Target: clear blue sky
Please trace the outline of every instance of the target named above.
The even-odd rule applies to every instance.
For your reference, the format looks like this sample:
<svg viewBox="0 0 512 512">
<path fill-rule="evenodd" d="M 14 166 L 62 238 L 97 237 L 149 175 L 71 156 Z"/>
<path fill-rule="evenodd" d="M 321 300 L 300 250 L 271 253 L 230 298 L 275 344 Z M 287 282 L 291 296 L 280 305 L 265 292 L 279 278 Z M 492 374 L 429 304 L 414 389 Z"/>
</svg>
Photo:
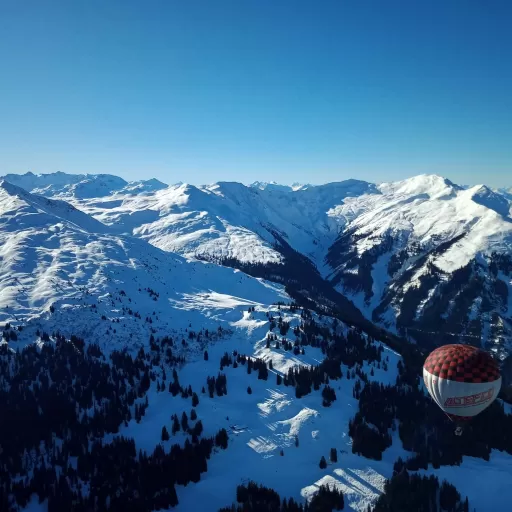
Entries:
<svg viewBox="0 0 512 512">
<path fill-rule="evenodd" d="M 320 0 L 141 0 L 3 1 L 0 8 L 0 172 L 109 172 L 131 180 L 154 176 L 166 182 L 204 183 L 220 180 L 268 180 L 322 183 L 351 177 L 375 181 L 393 180 L 425 172 L 438 173 L 464 184 L 512 185 L 512 1 L 476 0 Z"/>
</svg>

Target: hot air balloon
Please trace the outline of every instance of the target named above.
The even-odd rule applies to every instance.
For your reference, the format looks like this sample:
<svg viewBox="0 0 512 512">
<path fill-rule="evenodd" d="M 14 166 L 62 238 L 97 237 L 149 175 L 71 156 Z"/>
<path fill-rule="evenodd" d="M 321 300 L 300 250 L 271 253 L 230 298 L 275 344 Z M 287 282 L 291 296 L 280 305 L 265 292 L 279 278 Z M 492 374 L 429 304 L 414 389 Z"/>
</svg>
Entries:
<svg viewBox="0 0 512 512">
<path fill-rule="evenodd" d="M 450 344 L 438 348 L 431 353 L 425 361 L 423 369 L 423 378 L 426 386 L 432 398 L 438 405 L 457 426 L 455 433 L 461 436 L 464 423 L 483 411 L 496 399 L 501 387 L 501 378 L 498 364 L 489 353 L 472 346 L 457 344 Z"/>
</svg>

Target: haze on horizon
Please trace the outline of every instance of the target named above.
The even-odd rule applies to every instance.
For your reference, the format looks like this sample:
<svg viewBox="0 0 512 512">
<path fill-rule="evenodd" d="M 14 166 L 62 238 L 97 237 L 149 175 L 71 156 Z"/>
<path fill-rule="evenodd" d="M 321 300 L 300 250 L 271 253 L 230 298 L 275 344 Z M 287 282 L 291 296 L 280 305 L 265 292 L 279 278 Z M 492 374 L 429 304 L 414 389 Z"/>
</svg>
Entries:
<svg viewBox="0 0 512 512">
<path fill-rule="evenodd" d="M 512 34 L 509 29 L 512 13 L 512 4 L 502 1 L 434 2 L 326 1 L 319 5 L 300 0 L 241 2 L 230 0 L 148 4 L 134 1 L 40 2 L 5 3 L 0 10 L 0 46 L 4 71 L 0 88 L 0 175 L 15 172 L 111 173 L 129 180 L 156 178 L 164 182 L 262 181 L 322 183 L 354 178 L 374 182 L 393 181 L 424 173 L 439 174 L 461 185 L 512 186 L 512 150 Z"/>
</svg>

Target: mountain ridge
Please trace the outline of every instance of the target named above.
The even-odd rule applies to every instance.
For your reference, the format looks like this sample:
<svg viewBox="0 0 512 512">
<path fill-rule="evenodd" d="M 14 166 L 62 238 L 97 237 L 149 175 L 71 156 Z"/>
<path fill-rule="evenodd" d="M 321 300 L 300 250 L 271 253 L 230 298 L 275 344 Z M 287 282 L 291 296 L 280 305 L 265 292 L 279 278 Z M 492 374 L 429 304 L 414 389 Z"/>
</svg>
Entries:
<svg viewBox="0 0 512 512">
<path fill-rule="evenodd" d="M 437 210 L 445 203 L 450 212 L 464 212 L 467 206 L 496 223 L 505 217 L 472 199 L 476 192 L 489 199 L 488 189 L 460 190 L 438 178 L 423 178 L 407 183 L 373 187 L 356 182 L 294 192 L 250 190 L 240 184 L 223 182 L 203 187 L 182 184 L 140 193 L 124 188 L 106 196 L 82 198 L 73 192 L 50 199 L 3 181 L 0 186 L 0 322 L 4 323 L 0 345 L 2 412 L 22 411 L 3 424 L 13 442 L 0 448 L 3 475 L 24 481 L 8 489 L 0 482 L 0 504 L 7 510 L 45 511 L 75 501 L 95 507 L 88 490 L 114 509 L 121 510 L 136 489 L 147 509 L 170 507 L 191 511 L 207 499 L 214 510 L 233 501 L 237 485 L 251 478 L 301 502 L 312 498 L 325 482 L 343 493 L 347 508 L 365 512 L 386 489 L 385 481 L 405 466 L 410 473 L 446 476 L 481 510 L 496 494 L 494 488 L 476 489 L 468 480 L 488 470 L 502 487 L 512 451 L 508 438 L 509 408 L 499 400 L 472 424 L 467 442 L 452 443 L 453 426 L 425 395 L 420 375 L 426 349 L 445 339 L 430 332 L 432 328 L 448 330 L 478 298 L 489 319 L 487 340 L 506 339 L 509 293 L 499 283 L 512 274 L 512 262 L 506 254 L 481 254 L 453 272 L 437 264 L 453 250 L 462 251 L 471 231 L 450 227 L 450 237 L 424 238 L 429 232 L 410 206 Z M 248 253 L 264 246 L 276 259 L 242 261 L 219 250 L 207 254 L 159 249 L 155 223 L 161 221 L 161 236 L 196 237 L 196 248 L 203 247 L 205 234 L 244 232 Z M 376 279 L 379 268 L 393 275 L 393 287 L 381 288 L 383 320 L 366 318 L 348 299 L 368 290 L 377 295 Z M 319 250 L 316 262 L 296 248 L 301 236 L 317 239 L 325 235 L 324 248 L 334 260 L 327 270 L 343 272 L 338 283 L 326 280 Z M 481 310 L 474 306 L 469 328 L 459 333 L 477 338 Z M 46 439 L 47 459 L 23 457 Z M 417 321 L 419 306 L 432 289 L 442 300 L 428 305 Z M 375 325 L 385 325 L 392 310 L 400 338 Z M 280 212 L 288 195 L 302 198 L 293 211 Z M 195 451 L 211 442 L 215 445 L 207 464 Z M 58 468 L 62 478 L 38 476 L 42 467 Z M 495 343 L 498 358 L 506 354 L 506 343 Z M 66 407 L 66 417 L 55 414 L 54 402 Z M 465 216 L 469 229 L 479 225 L 470 214 Z M 509 496 L 500 491 L 498 502 L 503 507 Z M 276 480 L 275 473 L 287 472 L 289 478 Z M 329 213 L 333 216 L 329 227 L 322 224 Z M 115 474 L 116 494 L 109 486 Z M 162 464 L 169 470 L 161 480 Z M 416 230 L 405 231 L 409 221 Z M 349 293 L 361 284 L 362 292 Z"/>
<path fill-rule="evenodd" d="M 180 256 L 163 251 L 135 237 L 119 235 L 106 226 L 65 202 L 31 194 L 3 180 L 0 184 L 0 284 L 0 322 L 26 325 L 22 337 L 30 337 L 37 328 L 44 325 L 45 330 L 54 329 L 68 335 L 97 334 L 104 346 L 116 339 L 112 324 L 120 319 L 126 327 L 116 326 L 128 338 L 145 343 L 153 330 L 165 332 L 170 322 L 183 329 L 192 321 L 202 318 L 201 322 L 215 331 L 221 322 L 229 325 L 231 304 L 256 304 L 259 299 L 271 303 L 287 297 L 281 287 L 251 277 L 232 269 L 201 262 L 189 262 Z M 209 298 L 216 311 L 217 322 L 206 307 L 201 304 Z"/>
<path fill-rule="evenodd" d="M 64 174 L 56 174 L 62 189 L 46 188 L 47 195 L 55 194 L 109 227 L 112 232 L 138 237 L 165 251 L 177 253 L 187 258 L 218 262 L 234 266 L 257 267 L 261 265 L 273 266 L 273 277 L 282 280 L 287 273 L 282 266 L 291 253 L 285 246 L 308 258 L 323 278 L 354 303 L 371 321 L 402 334 L 423 331 L 423 317 L 432 319 L 432 310 L 440 311 L 440 297 L 449 292 L 444 284 L 456 278 L 457 271 L 470 265 L 475 274 L 470 280 L 486 298 L 483 306 L 472 301 L 462 306 L 460 295 L 451 299 L 465 310 L 455 327 L 449 322 L 440 330 L 464 336 L 480 336 L 484 346 L 495 345 L 493 331 L 506 333 L 498 344 L 501 352 L 512 341 L 511 306 L 507 297 L 512 296 L 512 283 L 507 272 L 492 273 L 493 253 L 510 255 L 512 251 L 511 201 L 505 194 L 482 185 L 462 187 L 439 175 L 425 174 L 399 181 L 375 184 L 354 180 L 297 188 L 257 182 L 249 186 L 234 182 L 220 182 L 209 185 L 196 186 L 182 183 L 165 187 L 159 182 L 151 189 L 119 182 L 119 189 L 104 195 L 89 197 L 66 185 Z M 411 316 L 404 301 L 416 289 L 421 290 L 416 312 Z M 446 324 L 443 312 L 435 320 L 439 326 Z M 476 314 L 482 319 L 480 331 L 473 320 Z M 47 184 L 52 177 L 40 178 Z M 84 179 L 72 177 L 80 184 Z M 89 176 L 87 184 L 95 182 Z M 109 177 L 107 183 L 117 183 Z"/>
</svg>

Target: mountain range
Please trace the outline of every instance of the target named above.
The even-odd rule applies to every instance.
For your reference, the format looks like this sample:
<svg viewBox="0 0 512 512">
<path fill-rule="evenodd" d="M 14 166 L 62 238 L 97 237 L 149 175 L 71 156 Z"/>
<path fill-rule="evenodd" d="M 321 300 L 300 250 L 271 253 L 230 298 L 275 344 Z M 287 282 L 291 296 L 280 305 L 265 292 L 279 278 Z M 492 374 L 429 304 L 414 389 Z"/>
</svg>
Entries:
<svg viewBox="0 0 512 512">
<path fill-rule="evenodd" d="M 90 491 L 115 496 L 104 482 L 122 472 L 118 485 L 141 485 L 143 472 L 166 455 L 198 445 L 197 435 L 184 427 L 175 433 L 176 416 L 190 413 L 190 389 L 201 398 L 191 405 L 204 423 L 204 435 L 217 439 L 218 432 L 229 432 L 228 450 L 212 453 L 202 477 L 172 480 L 155 493 L 144 497 L 148 511 L 161 499 L 180 510 L 194 510 L 203 502 L 216 511 L 239 498 L 235 489 L 254 480 L 296 500 L 309 500 L 327 483 L 343 493 L 347 508 L 363 512 L 379 503 L 379 495 L 391 497 L 392 481 L 405 493 L 402 467 L 416 474 L 448 478 L 463 494 L 452 501 L 462 508 L 465 494 L 477 511 L 508 506 L 507 482 L 512 442 L 509 438 L 510 406 L 500 401 L 472 427 L 462 443 L 452 444 L 453 427 L 425 395 L 419 375 L 425 351 L 446 342 L 464 342 L 484 346 L 501 359 L 505 385 L 510 383 L 512 336 L 512 200 L 507 190 L 459 186 L 440 176 L 422 175 L 398 182 L 376 184 L 355 180 L 319 185 L 221 182 L 203 186 L 180 183 L 168 185 L 154 179 L 132 182 L 110 175 L 26 174 L 0 178 L 0 322 L 4 324 L 0 353 L 0 417 L 11 416 L 11 426 L 0 420 L 0 474 L 15 483 L 0 488 L 0 506 L 8 510 L 60 510 L 53 499 L 69 499 L 67 485 L 91 506 Z M 153 455 L 150 461 L 129 457 L 132 473 L 124 475 L 122 466 L 103 476 L 101 466 L 117 457 L 97 455 L 121 437 L 134 440 L 137 450 Z M 48 443 L 49 417 L 65 418 L 58 437 L 41 464 L 34 463 L 32 438 Z M 44 486 L 34 471 L 53 465 L 66 472 L 67 483 L 59 479 L 59 493 Z M 103 462 L 92 472 L 102 477 L 86 479 L 91 462 L 78 462 L 94 438 L 105 445 L 91 450 Z M 50 404 L 63 399 L 61 393 L 74 399 L 69 414 L 76 414 L 79 428 L 71 429 L 68 416 L 56 413 Z M 33 373 L 33 359 L 48 357 L 47 344 L 56 346 L 54 357 L 65 365 L 60 370 L 46 359 L 40 361 L 42 374 Z M 129 376 L 109 406 L 100 389 Z M 473 485 L 483 472 L 493 476 L 483 490 Z M 137 402 L 127 407 L 123 397 L 137 388 Z M 64 372 L 72 380 L 59 391 L 57 377 Z M 85 385 L 86 365 L 99 381 Z M 96 373 L 99 360 L 115 369 Z M 61 347 L 64 339 L 73 345 L 73 356 Z M 23 474 L 33 496 L 19 487 Z M 10 446 L 1 442 L 7 431 L 13 440 Z M 165 434 L 173 422 L 171 441 Z"/>
<path fill-rule="evenodd" d="M 156 180 L 129 182 L 111 175 L 69 175 L 62 173 L 39 175 L 28 173 L 24 175 L 6 175 L 5 180 L 30 192 L 65 201 L 119 235 L 137 237 L 162 250 L 193 259 L 235 266 L 255 275 L 263 276 L 262 266 L 272 267 L 274 279 L 286 284 L 296 269 L 296 282 L 306 280 L 304 273 L 318 273 L 322 281 L 351 301 L 368 320 L 393 332 L 428 345 L 458 339 L 469 341 L 480 339 L 483 346 L 497 351 L 503 359 L 507 356 L 512 333 L 512 198 L 505 189 L 493 190 L 485 186 L 461 187 L 437 175 L 422 175 L 398 182 L 377 184 L 351 180 L 316 186 L 295 184 L 291 186 L 258 182 L 247 186 L 240 183 L 222 182 L 204 186 L 195 186 L 182 183 L 168 186 Z"/>
</svg>

